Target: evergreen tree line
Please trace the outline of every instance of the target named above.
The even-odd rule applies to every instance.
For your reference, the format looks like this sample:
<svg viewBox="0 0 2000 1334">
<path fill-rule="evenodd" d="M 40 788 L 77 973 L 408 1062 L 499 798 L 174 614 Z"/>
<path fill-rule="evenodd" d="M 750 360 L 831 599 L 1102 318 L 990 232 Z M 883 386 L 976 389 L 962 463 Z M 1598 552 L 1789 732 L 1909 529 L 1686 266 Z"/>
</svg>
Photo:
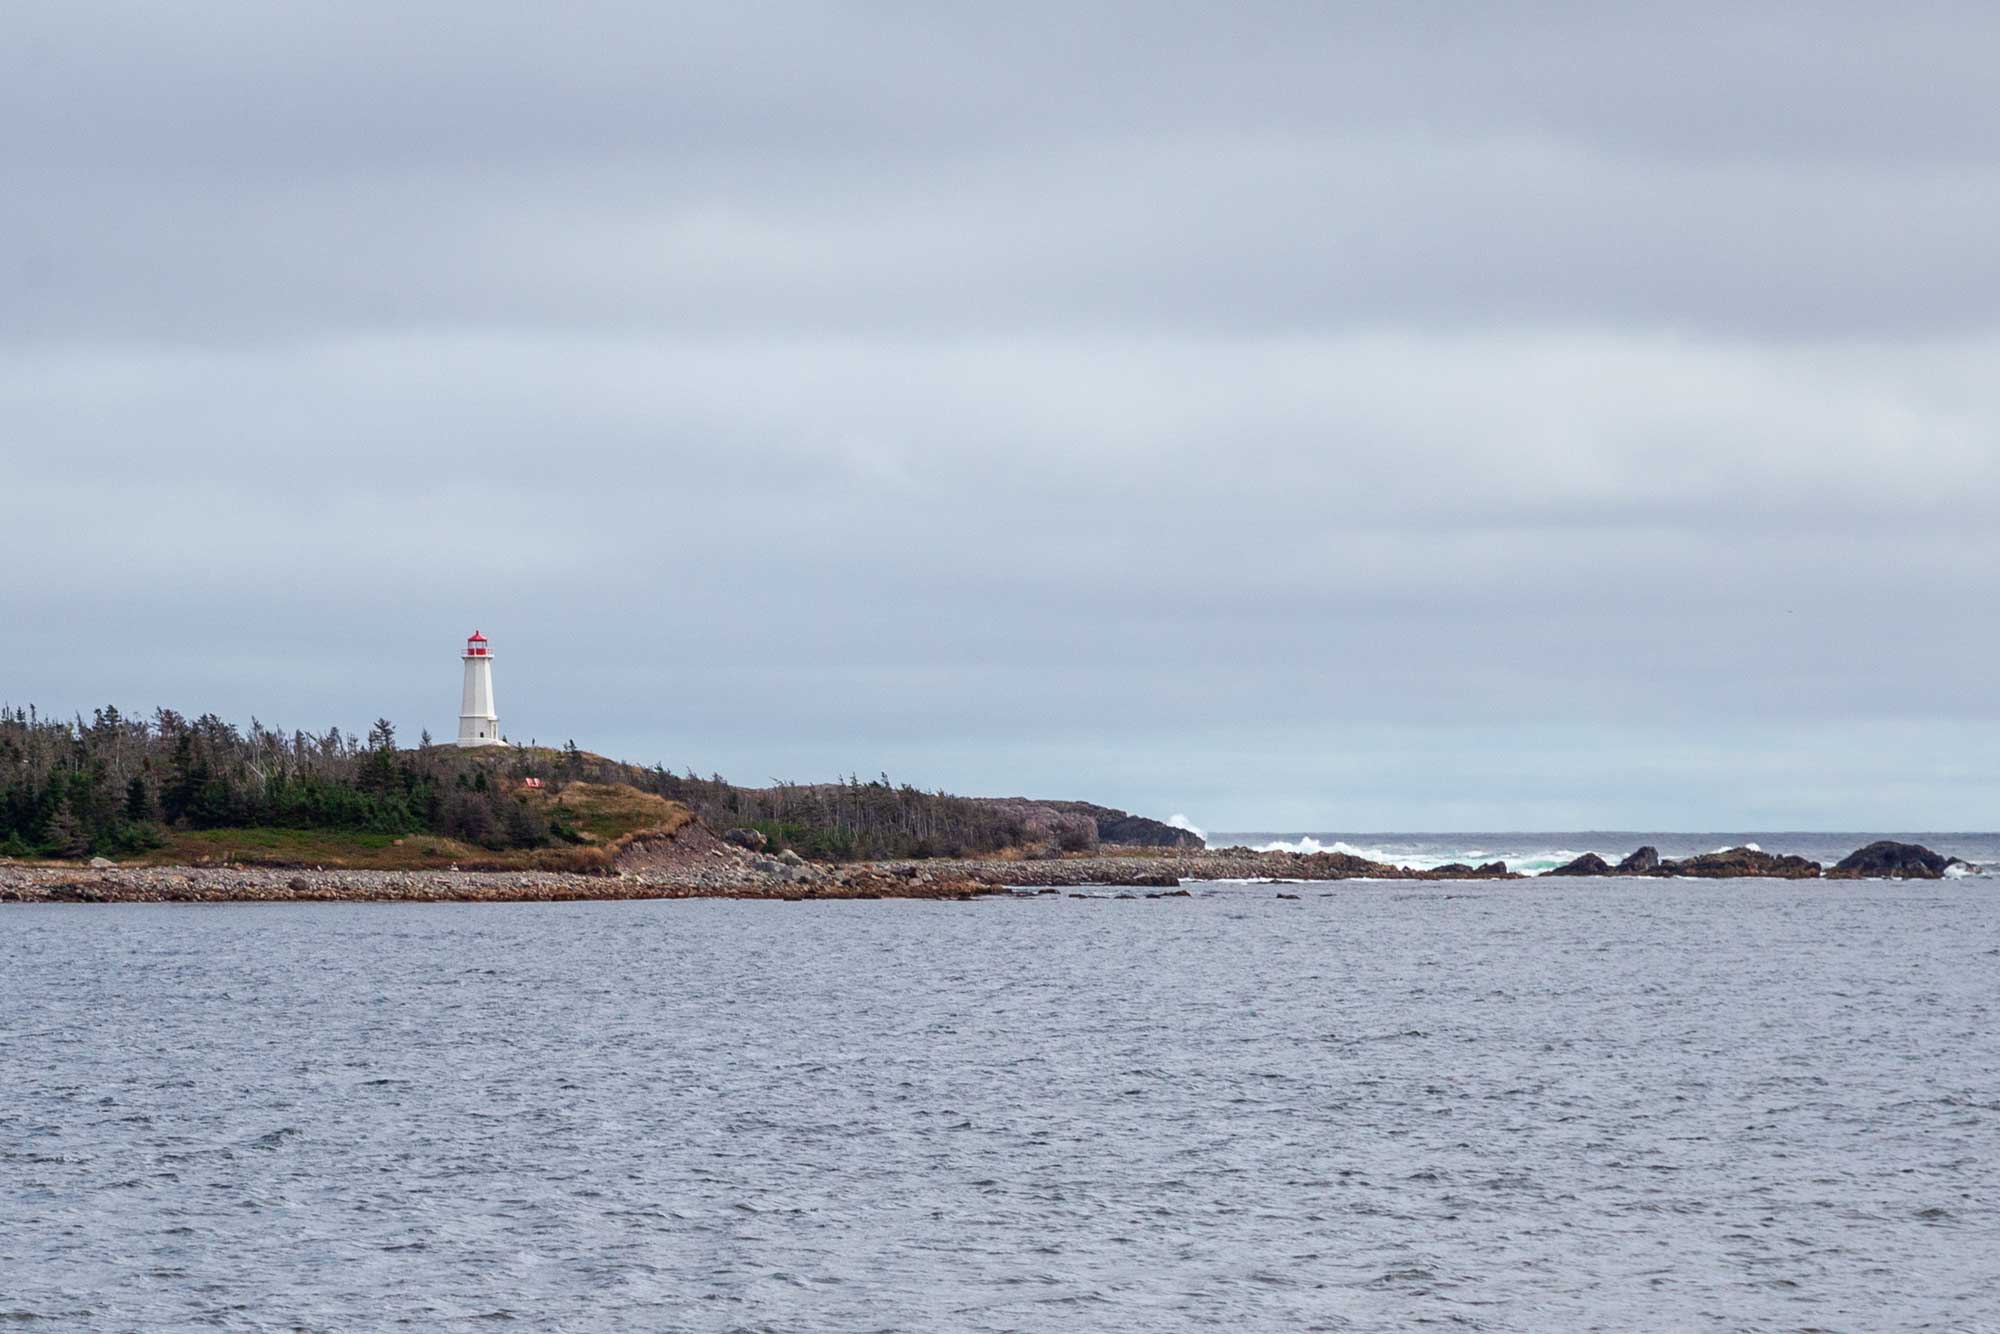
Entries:
<svg viewBox="0 0 2000 1334">
<path fill-rule="evenodd" d="M 1023 846 L 1075 852 L 1096 847 L 1098 827 L 1090 818 L 1029 801 L 966 798 L 878 779 L 742 788 L 719 777 L 637 768 L 583 752 L 572 741 L 560 750 L 464 751 L 432 744 L 427 732 L 415 749 L 399 749 L 393 724 L 379 719 L 365 735 L 274 731 L 254 719 L 245 731 L 208 713 L 192 719 L 165 708 L 145 719 L 108 707 L 67 720 L 40 716 L 35 709 L 0 707 L 0 856 L 114 857 L 160 847 L 174 830 L 264 827 L 439 835 L 495 850 L 544 846 L 579 837 L 547 803 L 530 803 L 507 778 L 539 777 L 556 788 L 568 780 L 626 784 L 685 804 L 716 832 L 744 826 L 763 832 L 773 849 L 790 848 L 819 861 L 967 856 Z"/>
<path fill-rule="evenodd" d="M 0 855 L 71 857 L 127 854 L 161 846 L 172 829 L 268 827 L 443 835 L 496 850 L 540 846 L 575 834 L 489 777 L 489 767 L 470 764 L 444 747 L 398 750 L 393 725 L 380 719 L 363 738 L 332 728 L 322 735 L 270 730 L 254 719 L 245 732 L 209 713 L 192 720 L 165 708 L 148 718 L 128 717 L 112 706 L 67 721 L 40 716 L 35 710 L 0 707 Z"/>
<path fill-rule="evenodd" d="M 1092 851 L 1098 843 L 1095 823 L 1034 802 L 961 797 L 892 783 L 886 774 L 868 782 L 851 775 L 845 782 L 826 784 L 776 783 L 768 788 L 739 788 L 715 776 L 706 779 L 654 770 L 650 782 L 653 791 L 688 805 L 712 828 L 746 827 L 763 832 L 775 848 L 791 848 L 812 859 L 833 861 L 974 856 L 1011 848 L 1040 847 L 1064 851 Z"/>
</svg>

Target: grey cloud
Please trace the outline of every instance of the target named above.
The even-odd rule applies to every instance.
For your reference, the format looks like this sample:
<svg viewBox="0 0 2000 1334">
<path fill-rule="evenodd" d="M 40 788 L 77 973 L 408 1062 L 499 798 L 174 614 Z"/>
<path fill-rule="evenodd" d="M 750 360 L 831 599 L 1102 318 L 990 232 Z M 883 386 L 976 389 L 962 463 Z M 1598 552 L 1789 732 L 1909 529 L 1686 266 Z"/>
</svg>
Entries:
<svg viewBox="0 0 2000 1334">
<path fill-rule="evenodd" d="M 571 7 L 553 24 L 470 6 L 210 6 L 199 25 L 151 6 L 31 5 L 0 61 L 11 197 L 0 217 L 0 557 L 0 695 L 66 708 L 163 703 L 295 725 L 450 722 L 453 640 L 477 623 L 495 636 L 509 730 L 754 779 L 882 769 L 933 786 L 1095 797 L 1214 825 L 1980 824 L 2000 787 L 1961 757 L 1997 739 L 1987 670 L 2000 467 L 1991 142 L 2000 110 L 1981 62 L 1997 21 L 1983 8 L 1688 7 L 1646 18 L 1586 6 L 876 7 Z"/>
</svg>

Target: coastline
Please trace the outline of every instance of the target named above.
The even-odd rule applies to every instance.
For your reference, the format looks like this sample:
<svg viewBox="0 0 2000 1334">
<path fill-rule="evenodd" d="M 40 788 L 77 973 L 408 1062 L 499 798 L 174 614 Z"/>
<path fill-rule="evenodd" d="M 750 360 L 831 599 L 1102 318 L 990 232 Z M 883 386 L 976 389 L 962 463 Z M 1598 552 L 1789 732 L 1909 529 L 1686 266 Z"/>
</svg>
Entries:
<svg viewBox="0 0 2000 1334">
<path fill-rule="evenodd" d="M 611 874 L 457 869 L 381 870 L 230 865 L 158 866 L 0 862 L 0 903 L 229 902 L 516 902 L 701 898 L 792 901 L 885 899 L 956 900 L 1021 890 L 1092 887 L 1169 890 L 1187 881 L 1343 882 L 1532 880 L 1497 863 L 1412 869 L 1339 853 L 1203 849 L 1133 849 L 1049 858 L 986 858 L 889 861 L 832 865 L 751 854 L 704 837 L 637 844 Z M 1716 856 L 1687 863 L 1632 863 L 1619 867 L 1558 870 L 1555 877 L 1747 879 L 1937 879 L 1917 871 L 1869 873 L 1765 854 Z"/>
</svg>

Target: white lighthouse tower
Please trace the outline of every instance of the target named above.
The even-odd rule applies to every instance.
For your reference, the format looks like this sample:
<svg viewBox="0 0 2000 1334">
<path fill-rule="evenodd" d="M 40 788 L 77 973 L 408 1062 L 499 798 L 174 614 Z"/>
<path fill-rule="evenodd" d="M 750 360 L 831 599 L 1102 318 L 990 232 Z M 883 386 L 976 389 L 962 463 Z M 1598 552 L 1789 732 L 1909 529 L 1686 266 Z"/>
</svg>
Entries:
<svg viewBox="0 0 2000 1334">
<path fill-rule="evenodd" d="M 468 639 L 463 655 L 464 674 L 460 721 L 456 744 L 460 747 L 504 746 L 499 734 L 492 687 L 492 661 L 486 637 L 476 631 Z"/>
</svg>

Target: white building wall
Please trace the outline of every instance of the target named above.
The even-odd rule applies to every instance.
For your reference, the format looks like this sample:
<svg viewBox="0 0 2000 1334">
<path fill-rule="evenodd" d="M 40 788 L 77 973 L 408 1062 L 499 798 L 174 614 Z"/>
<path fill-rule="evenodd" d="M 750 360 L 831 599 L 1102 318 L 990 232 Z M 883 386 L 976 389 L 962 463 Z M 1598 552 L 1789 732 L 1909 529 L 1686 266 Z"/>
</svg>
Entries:
<svg viewBox="0 0 2000 1334">
<path fill-rule="evenodd" d="M 462 747 L 501 745 L 492 687 L 492 658 L 488 656 L 465 656 L 464 661 L 464 677 L 459 730 L 456 744 Z"/>
</svg>

